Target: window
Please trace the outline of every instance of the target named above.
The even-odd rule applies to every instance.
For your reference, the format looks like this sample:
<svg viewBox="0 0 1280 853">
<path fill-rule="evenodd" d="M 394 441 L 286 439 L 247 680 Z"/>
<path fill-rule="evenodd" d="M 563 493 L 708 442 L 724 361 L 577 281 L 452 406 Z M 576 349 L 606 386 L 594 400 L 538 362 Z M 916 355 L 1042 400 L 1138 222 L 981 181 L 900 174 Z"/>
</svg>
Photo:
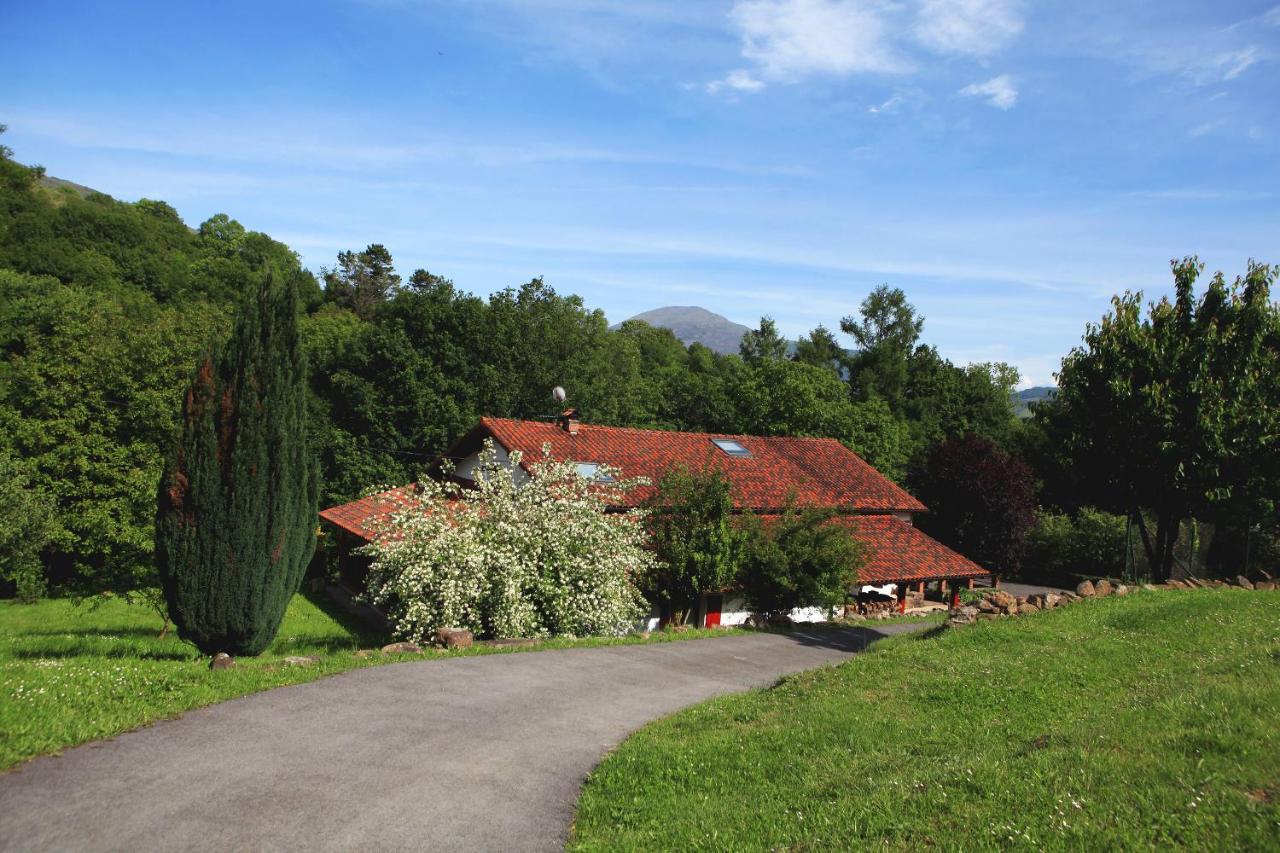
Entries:
<svg viewBox="0 0 1280 853">
<path fill-rule="evenodd" d="M 576 468 L 579 475 L 586 479 L 602 483 L 614 482 L 614 477 L 606 473 L 601 472 L 599 463 L 576 463 Z"/>
<path fill-rule="evenodd" d="M 722 439 L 718 438 L 711 441 L 728 455 L 736 457 L 750 457 L 751 453 L 747 448 L 737 441 L 732 439 Z"/>
</svg>

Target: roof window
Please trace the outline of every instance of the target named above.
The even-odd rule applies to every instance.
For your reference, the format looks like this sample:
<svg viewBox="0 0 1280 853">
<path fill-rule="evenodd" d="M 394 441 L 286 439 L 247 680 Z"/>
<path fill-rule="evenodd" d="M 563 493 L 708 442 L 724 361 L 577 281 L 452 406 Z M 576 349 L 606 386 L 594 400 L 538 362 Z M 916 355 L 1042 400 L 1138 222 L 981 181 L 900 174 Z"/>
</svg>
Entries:
<svg viewBox="0 0 1280 853">
<path fill-rule="evenodd" d="M 717 438 L 711 440 L 714 444 L 729 456 L 746 458 L 751 456 L 750 451 L 738 441 L 731 439 Z"/>
<path fill-rule="evenodd" d="M 588 462 L 576 463 L 577 473 L 583 478 L 594 482 L 603 483 L 615 482 L 615 478 L 611 475 L 600 470 L 602 466 L 598 463 Z"/>
</svg>

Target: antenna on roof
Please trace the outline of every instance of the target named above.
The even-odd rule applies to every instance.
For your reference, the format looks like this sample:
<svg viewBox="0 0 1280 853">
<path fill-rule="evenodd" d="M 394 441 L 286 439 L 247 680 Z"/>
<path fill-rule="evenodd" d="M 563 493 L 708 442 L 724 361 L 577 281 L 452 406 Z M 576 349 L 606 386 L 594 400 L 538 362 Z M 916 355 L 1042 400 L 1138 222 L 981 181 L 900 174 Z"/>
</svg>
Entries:
<svg viewBox="0 0 1280 853">
<path fill-rule="evenodd" d="M 555 386 L 552 390 L 551 395 L 554 401 L 558 404 L 564 403 L 567 398 L 566 390 L 560 386 Z"/>
</svg>

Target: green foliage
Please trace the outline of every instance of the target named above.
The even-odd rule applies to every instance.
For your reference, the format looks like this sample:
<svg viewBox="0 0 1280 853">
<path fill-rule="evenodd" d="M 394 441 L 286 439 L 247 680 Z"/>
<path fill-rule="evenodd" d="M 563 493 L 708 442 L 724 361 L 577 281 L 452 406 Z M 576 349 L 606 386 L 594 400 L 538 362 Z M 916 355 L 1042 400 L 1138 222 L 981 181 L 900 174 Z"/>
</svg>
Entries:
<svg viewBox="0 0 1280 853">
<path fill-rule="evenodd" d="M 620 745 L 592 772 L 579 801 L 569 848 L 574 851 L 667 849 L 676 838 L 681 848 L 725 850 L 914 850 L 928 848 L 978 850 L 1274 850 L 1280 837 L 1280 804 L 1275 801 L 1276 755 L 1280 753 L 1280 679 L 1275 678 L 1275 593 L 1206 590 L 1139 593 L 943 633 L 885 640 L 844 664 L 795 675 L 768 689 L 714 699 L 648 725 Z"/>
<path fill-rule="evenodd" d="M 840 371 L 845 359 L 845 354 L 835 337 L 825 326 L 819 325 L 806 337 L 802 337 L 797 343 L 793 357 L 796 361 L 836 372 Z"/>
<path fill-rule="evenodd" d="M 109 589 L 124 591 L 156 583 L 149 567 L 153 538 L 155 475 L 175 428 L 178 393 L 199 348 L 223 322 L 217 310 L 190 311 L 158 304 L 148 295 L 123 288 L 112 296 L 52 280 L 0 270 L 0 341 L 4 355 L 0 368 L 0 444 L 30 464 L 33 483 L 54 498 L 55 528 L 44 557 L 53 586 L 86 595 Z"/>
<path fill-rule="evenodd" d="M 1070 582 L 1077 576 L 1127 577 L 1126 557 L 1128 526 L 1126 517 L 1084 506 L 1073 516 L 1061 513 L 1041 512 L 1034 527 L 1028 532 L 1022 577 L 1046 581 Z M 1148 572 L 1137 541 L 1133 545 L 1137 576 L 1145 576 Z"/>
<path fill-rule="evenodd" d="M 704 593 L 724 589 L 737 580 L 743 557 L 743 541 L 733 509 L 732 484 L 721 468 L 709 465 L 698 472 L 678 467 L 666 473 L 646 505 L 649 515 L 650 541 L 659 564 L 642 580 L 644 593 L 678 624 L 684 624 Z"/>
<path fill-rule="evenodd" d="M 740 355 L 746 364 L 755 365 L 785 358 L 787 350 L 787 342 L 778 332 L 774 321 L 768 315 L 761 318 L 759 328 L 744 333 L 740 346 Z"/>
<path fill-rule="evenodd" d="M 745 526 L 746 544 L 739 581 L 748 604 L 754 612 L 767 617 L 785 615 L 798 608 L 815 607 L 825 611 L 844 604 L 863 561 L 862 548 L 845 527 L 831 523 L 834 511 L 790 506 L 777 519 L 767 523 L 756 517 L 747 517 Z"/>
<path fill-rule="evenodd" d="M 53 537 L 56 527 L 52 500 L 48 493 L 34 482 L 27 466 L 0 450 L 0 581 L 12 583 L 18 601 L 30 604 L 43 594 L 47 585 L 44 568 L 40 559 L 41 553 Z"/>
<path fill-rule="evenodd" d="M 256 299 L 245 302 L 229 344 L 202 360 L 186 393 L 181 436 L 167 462 L 159 490 L 156 524 L 156 561 L 173 621 L 181 635 L 206 653 L 258 654 L 269 645 L 314 553 L 318 485 L 314 460 L 306 448 L 306 363 L 297 332 L 297 283 L 266 275 Z"/>
<path fill-rule="evenodd" d="M 1141 293 L 1117 296 L 1102 323 L 1088 327 L 1083 344 L 1064 359 L 1057 402 L 1047 410 L 1053 434 L 1091 496 L 1103 507 L 1132 515 L 1138 523 L 1146 555 L 1157 580 L 1168 578 L 1182 521 L 1193 517 L 1211 522 L 1231 515 L 1257 520 L 1273 512 L 1280 484 L 1280 311 L 1269 295 L 1278 270 L 1252 262 L 1245 276 L 1228 285 L 1219 272 L 1197 299 L 1193 287 L 1204 266 L 1193 257 L 1173 264 L 1176 296 L 1150 305 L 1144 318 Z M 1151 531 L 1144 510 L 1155 517 Z"/>
<path fill-rule="evenodd" d="M 856 351 L 849 363 L 851 385 L 857 398 L 862 400 L 883 398 L 895 412 L 902 408 L 907 389 L 907 361 L 913 351 L 923 329 L 924 321 L 907 301 L 903 290 L 880 285 L 861 304 L 858 317 L 850 315 L 841 320 L 841 330 L 855 339 Z"/>
</svg>

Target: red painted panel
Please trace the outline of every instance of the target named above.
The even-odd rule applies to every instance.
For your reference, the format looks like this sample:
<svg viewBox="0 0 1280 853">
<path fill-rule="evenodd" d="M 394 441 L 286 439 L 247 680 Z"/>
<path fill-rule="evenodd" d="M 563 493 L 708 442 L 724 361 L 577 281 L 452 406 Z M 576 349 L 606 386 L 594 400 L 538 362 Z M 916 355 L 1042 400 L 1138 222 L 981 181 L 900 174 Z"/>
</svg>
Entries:
<svg viewBox="0 0 1280 853">
<path fill-rule="evenodd" d="M 706 612 L 705 627 L 712 627 L 721 625 L 721 614 L 723 597 L 720 595 L 710 595 L 706 597 Z"/>
</svg>

